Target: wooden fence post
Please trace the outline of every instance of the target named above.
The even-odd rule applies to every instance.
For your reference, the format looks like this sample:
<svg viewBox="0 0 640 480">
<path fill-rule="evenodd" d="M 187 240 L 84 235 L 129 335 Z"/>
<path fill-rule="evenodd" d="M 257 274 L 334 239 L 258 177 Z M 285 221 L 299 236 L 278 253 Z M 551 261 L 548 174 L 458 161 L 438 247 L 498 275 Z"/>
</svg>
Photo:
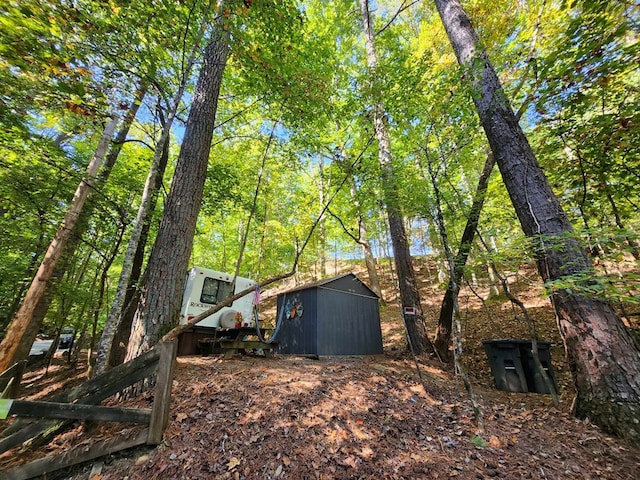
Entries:
<svg viewBox="0 0 640 480">
<path fill-rule="evenodd" d="M 178 341 L 176 340 L 162 342 L 156 346 L 160 354 L 157 372 L 154 400 L 149 427 L 149 434 L 147 438 L 147 444 L 152 445 L 157 445 L 161 443 L 163 431 L 167 427 L 168 419 L 174 370 Z"/>
<path fill-rule="evenodd" d="M 23 374 L 28 360 L 23 360 L 18 362 L 5 371 L 0 374 L 0 398 L 17 398 Z"/>
</svg>

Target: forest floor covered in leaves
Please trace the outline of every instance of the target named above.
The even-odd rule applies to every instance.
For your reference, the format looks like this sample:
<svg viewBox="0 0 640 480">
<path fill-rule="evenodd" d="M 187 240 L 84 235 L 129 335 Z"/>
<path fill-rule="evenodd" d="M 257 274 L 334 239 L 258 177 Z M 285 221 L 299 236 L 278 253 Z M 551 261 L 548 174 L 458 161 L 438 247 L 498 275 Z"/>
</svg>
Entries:
<svg viewBox="0 0 640 480">
<path fill-rule="evenodd" d="M 483 303 L 469 290 L 460 295 L 461 321 L 465 349 L 464 360 L 484 418 L 485 432 L 481 432 L 462 381 L 451 368 L 435 359 L 414 359 L 406 350 L 404 331 L 397 306 L 382 307 L 383 355 L 367 357 L 322 357 L 318 359 L 277 355 L 267 358 L 241 354 L 228 359 L 218 355 L 180 357 L 176 368 L 169 421 L 162 444 L 155 448 L 138 448 L 103 458 L 104 464 L 91 475 L 91 464 L 48 474 L 47 479 L 139 480 L 164 479 L 424 479 L 447 478 L 474 479 L 502 478 L 565 479 L 640 479 L 640 457 L 637 447 L 605 434 L 587 420 L 578 420 L 569 415 L 573 393 L 553 313 L 535 282 L 528 283 L 524 276 L 512 287 L 536 321 L 539 338 L 550 342 L 553 364 L 560 389 L 560 406 L 554 407 L 550 395 L 512 393 L 496 391 L 481 340 L 496 338 L 528 338 L 528 327 L 505 299 Z M 16 450 L 0 456 L 0 471 L 25 460 L 65 451 L 68 447 L 109 435 L 111 430 L 79 424 L 38 451 Z M 60 389 L 64 379 L 79 378 L 81 371 L 71 372 L 61 359 L 46 375 L 39 369 L 25 375 L 26 394 L 41 399 L 46 392 Z M 428 270 L 419 275 L 428 325 L 435 326 L 443 289 L 428 282 Z M 148 408 L 150 393 L 127 404 Z M 128 427 L 119 426 L 118 431 L 129 431 Z"/>
</svg>

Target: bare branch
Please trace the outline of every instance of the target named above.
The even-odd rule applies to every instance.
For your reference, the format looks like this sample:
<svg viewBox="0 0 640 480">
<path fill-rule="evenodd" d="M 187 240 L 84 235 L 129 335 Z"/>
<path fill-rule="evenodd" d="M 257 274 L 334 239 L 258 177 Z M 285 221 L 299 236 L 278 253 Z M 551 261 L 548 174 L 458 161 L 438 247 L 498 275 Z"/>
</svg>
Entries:
<svg viewBox="0 0 640 480">
<path fill-rule="evenodd" d="M 415 0 L 406 6 L 407 0 L 403 0 L 403 2 L 399 8 L 389 21 L 380 29 L 376 32 L 375 32 L 374 36 L 378 35 L 388 28 L 403 11 L 418 3 L 419 0 Z"/>
<path fill-rule="evenodd" d="M 359 236 L 357 237 L 350 231 L 344 223 L 342 219 L 334 213 L 331 209 L 327 209 L 327 212 L 335 219 L 336 219 L 342 228 L 344 232 L 358 244 L 361 245 L 363 244 Z"/>
<path fill-rule="evenodd" d="M 349 178 L 349 174 L 347 173 L 330 198 L 312 225 L 301 247 L 296 240 L 296 255 L 292 266 L 289 272 L 273 277 L 259 284 L 261 289 L 267 286 L 292 276 L 296 273 L 299 260 L 307 245 L 311 238 L 316 227 L 334 199 Z M 159 342 L 168 341 L 174 339 L 183 332 L 189 329 L 195 324 L 220 310 L 224 307 L 229 306 L 236 300 L 252 292 L 256 287 L 251 287 L 240 292 L 226 299 L 210 309 L 188 320 L 185 324 L 179 325 L 167 333 Z M 351 166 L 353 168 L 360 160 L 374 139 L 372 134 L 367 142 Z"/>
</svg>

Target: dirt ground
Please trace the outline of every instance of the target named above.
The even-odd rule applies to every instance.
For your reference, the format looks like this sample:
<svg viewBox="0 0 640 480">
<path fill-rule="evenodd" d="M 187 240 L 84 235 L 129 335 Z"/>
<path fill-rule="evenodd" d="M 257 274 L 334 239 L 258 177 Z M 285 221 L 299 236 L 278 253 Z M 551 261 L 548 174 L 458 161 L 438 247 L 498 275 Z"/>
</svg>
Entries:
<svg viewBox="0 0 640 480">
<path fill-rule="evenodd" d="M 551 343 L 552 359 L 561 393 L 559 406 L 554 408 L 550 395 L 509 393 L 496 390 L 482 346 L 483 338 L 528 338 L 528 328 L 520 314 L 504 301 L 482 302 L 469 290 L 460 294 L 461 326 L 465 343 L 464 365 L 470 376 L 486 430 L 481 431 L 467 392 L 452 368 L 434 359 L 415 359 L 408 353 L 397 306 L 389 304 L 382 308 L 384 355 L 368 357 L 322 357 L 318 359 L 277 355 L 267 358 L 248 355 L 179 357 L 175 374 L 169 422 L 161 446 L 140 448 L 105 457 L 101 461 L 45 475 L 46 479 L 140 480 L 163 479 L 429 479 L 447 478 L 472 479 L 502 478 L 509 479 L 640 479 L 640 457 L 637 446 L 608 436 L 586 420 L 578 420 L 569 415 L 573 392 L 553 314 L 537 287 L 525 281 L 513 288 L 536 321 L 539 337 Z M 79 424 L 37 452 L 19 448 L 0 456 L 0 479 L 3 469 L 36 457 L 61 452 L 73 445 L 108 435 L 103 428 Z M 28 373 L 24 381 L 29 398 L 39 398 L 60 387 L 60 379 L 74 377 L 61 360 L 47 375 L 37 370 Z M 422 288 L 429 327 L 435 325 L 442 289 L 425 283 Z M 148 407 L 150 394 L 137 399 L 133 404 Z M 136 429 L 121 424 L 118 431 L 133 435 Z"/>
</svg>

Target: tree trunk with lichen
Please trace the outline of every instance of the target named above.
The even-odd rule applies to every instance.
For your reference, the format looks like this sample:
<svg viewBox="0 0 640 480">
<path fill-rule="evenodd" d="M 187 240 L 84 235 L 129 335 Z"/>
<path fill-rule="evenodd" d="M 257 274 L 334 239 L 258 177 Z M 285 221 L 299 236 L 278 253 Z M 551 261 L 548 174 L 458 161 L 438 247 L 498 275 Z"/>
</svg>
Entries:
<svg viewBox="0 0 640 480">
<path fill-rule="evenodd" d="M 554 194 L 519 124 L 486 53 L 482 47 L 468 16 L 457 0 L 434 0 L 459 62 L 474 91 L 473 98 L 479 117 L 524 232 L 531 240 L 540 274 L 546 283 L 571 276 L 587 279 L 578 281 L 578 286 L 588 286 L 591 264 L 558 200 Z M 576 392 L 573 412 L 580 418 L 588 418 L 605 430 L 640 444 L 640 353 L 631 336 L 609 302 L 601 298 L 579 294 L 579 289 L 560 288 L 553 291 L 551 298 L 558 320 L 560 332 L 563 337 Z"/>
</svg>

